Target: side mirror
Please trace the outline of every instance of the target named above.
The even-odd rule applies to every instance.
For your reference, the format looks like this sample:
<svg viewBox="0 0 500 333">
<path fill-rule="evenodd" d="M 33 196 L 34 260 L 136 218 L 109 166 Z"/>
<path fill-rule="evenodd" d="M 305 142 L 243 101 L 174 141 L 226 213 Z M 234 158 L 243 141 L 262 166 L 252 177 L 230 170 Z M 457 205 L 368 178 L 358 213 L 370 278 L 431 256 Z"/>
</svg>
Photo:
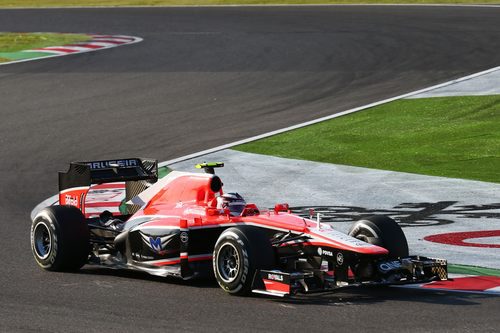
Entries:
<svg viewBox="0 0 500 333">
<path fill-rule="evenodd" d="M 244 217 L 247 216 L 252 216 L 259 215 L 260 213 L 258 208 L 255 204 L 251 203 L 247 204 L 246 204 L 240 216 Z"/>
<path fill-rule="evenodd" d="M 278 214 L 280 212 L 290 212 L 288 203 L 282 203 L 280 204 L 276 204 L 274 208 L 274 210 L 275 214 Z"/>
</svg>

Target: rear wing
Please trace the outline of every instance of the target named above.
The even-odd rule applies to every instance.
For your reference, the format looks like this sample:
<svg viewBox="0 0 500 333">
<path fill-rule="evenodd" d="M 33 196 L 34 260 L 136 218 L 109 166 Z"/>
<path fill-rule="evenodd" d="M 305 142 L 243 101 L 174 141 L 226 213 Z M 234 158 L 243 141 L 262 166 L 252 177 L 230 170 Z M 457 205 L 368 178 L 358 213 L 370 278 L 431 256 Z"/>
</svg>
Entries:
<svg viewBox="0 0 500 333">
<path fill-rule="evenodd" d="M 120 182 L 125 183 L 126 190 L 125 201 L 138 194 L 158 180 L 158 160 L 141 158 L 129 158 L 127 159 L 105 160 L 81 162 L 71 162 L 68 172 L 59 172 L 59 201 L 60 205 L 70 205 L 75 206 L 81 210 L 85 215 L 85 198 L 89 189 L 92 185 L 108 183 L 115 183 Z"/>
</svg>

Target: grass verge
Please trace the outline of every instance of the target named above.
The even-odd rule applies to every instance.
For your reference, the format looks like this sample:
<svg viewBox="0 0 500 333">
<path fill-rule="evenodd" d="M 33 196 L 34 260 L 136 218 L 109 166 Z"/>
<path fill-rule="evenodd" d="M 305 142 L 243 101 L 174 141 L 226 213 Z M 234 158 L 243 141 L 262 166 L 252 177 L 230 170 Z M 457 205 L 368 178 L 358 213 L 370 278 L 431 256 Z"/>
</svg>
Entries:
<svg viewBox="0 0 500 333">
<path fill-rule="evenodd" d="M 247 152 L 290 158 L 373 168 L 438 176 L 469 179 L 500 183 L 500 95 L 399 100 L 363 111 L 236 147 L 234 149 Z"/>
<path fill-rule="evenodd" d="M 158 178 L 162 178 L 169 174 L 172 170 L 167 166 L 163 166 L 163 167 L 158 168 Z"/>
<path fill-rule="evenodd" d="M 50 46 L 57 46 L 90 40 L 90 36 L 82 34 L 41 33 L 4 33 L 0 32 L 0 63 L 4 63 L 14 61 L 37 58 L 42 58 L 48 56 L 48 53 L 36 52 L 22 52 L 25 50 L 30 50 Z"/>
<path fill-rule="evenodd" d="M 180 5 L 242 5 L 247 4 L 254 5 L 277 4 L 399 4 L 403 3 L 412 4 L 433 4 L 437 3 L 442 4 L 496 4 L 499 0 L 378 0 L 374 1 L 370 0 L 280 0 L 84 0 L 86 1 L 78 0 L 0 0 L 0 7 L 8 8 L 9 7 L 54 7 L 77 6 L 153 6 Z"/>
<path fill-rule="evenodd" d="M 473 266 L 460 265 L 454 264 L 450 264 L 448 267 L 448 273 L 463 274 L 473 275 L 486 276 L 496 276 L 500 277 L 500 270 L 496 269 L 479 267 Z"/>
<path fill-rule="evenodd" d="M 44 47 L 61 45 L 90 40 L 90 36 L 81 34 L 72 34 L 50 33 L 12 33 L 8 32 L 6 33 L 0 33 L 0 52 L 5 53 L 16 52 L 24 50 L 39 48 Z"/>
</svg>

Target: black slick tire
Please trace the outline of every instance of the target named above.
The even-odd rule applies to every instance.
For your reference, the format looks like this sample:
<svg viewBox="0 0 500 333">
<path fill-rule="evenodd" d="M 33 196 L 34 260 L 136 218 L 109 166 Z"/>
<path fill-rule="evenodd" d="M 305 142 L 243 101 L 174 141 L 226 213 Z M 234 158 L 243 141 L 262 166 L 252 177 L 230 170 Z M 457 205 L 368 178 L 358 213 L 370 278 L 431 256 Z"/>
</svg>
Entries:
<svg viewBox="0 0 500 333">
<path fill-rule="evenodd" d="M 255 273 L 257 269 L 272 269 L 275 265 L 275 252 L 270 243 L 269 239 L 263 230 L 256 227 L 242 226 L 227 229 L 220 235 L 215 245 L 213 255 L 213 267 L 215 278 L 222 289 L 228 293 L 234 295 L 245 295 L 250 294 Z"/>
<path fill-rule="evenodd" d="M 392 219 L 386 216 L 377 215 L 366 219 L 355 222 L 349 231 L 349 235 L 371 244 L 383 247 L 389 251 L 388 257 L 391 259 L 395 259 L 401 257 L 407 257 L 409 254 L 409 250 L 407 240 L 400 226 Z"/>
<path fill-rule="evenodd" d="M 51 271 L 75 271 L 79 269 L 87 262 L 90 250 L 89 235 L 89 230 L 85 218 L 78 208 L 71 206 L 51 206 L 40 211 L 33 220 L 31 228 L 31 249 L 36 262 L 41 268 Z"/>
</svg>

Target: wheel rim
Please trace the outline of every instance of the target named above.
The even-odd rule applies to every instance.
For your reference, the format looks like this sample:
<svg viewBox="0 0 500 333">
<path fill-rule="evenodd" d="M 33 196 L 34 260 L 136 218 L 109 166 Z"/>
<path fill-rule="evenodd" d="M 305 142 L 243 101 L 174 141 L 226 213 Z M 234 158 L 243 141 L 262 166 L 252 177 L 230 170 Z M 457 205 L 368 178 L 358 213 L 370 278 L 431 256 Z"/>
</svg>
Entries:
<svg viewBox="0 0 500 333">
<path fill-rule="evenodd" d="M 237 277 L 240 270 L 240 256 L 237 249 L 233 244 L 229 243 L 225 243 L 220 247 L 217 258 L 217 266 L 220 277 L 224 282 L 229 283 L 233 282 Z"/>
<path fill-rule="evenodd" d="M 49 256 L 52 245 L 49 229 L 44 223 L 40 222 L 35 226 L 34 231 L 34 248 L 36 256 L 41 259 L 45 259 Z"/>
</svg>

